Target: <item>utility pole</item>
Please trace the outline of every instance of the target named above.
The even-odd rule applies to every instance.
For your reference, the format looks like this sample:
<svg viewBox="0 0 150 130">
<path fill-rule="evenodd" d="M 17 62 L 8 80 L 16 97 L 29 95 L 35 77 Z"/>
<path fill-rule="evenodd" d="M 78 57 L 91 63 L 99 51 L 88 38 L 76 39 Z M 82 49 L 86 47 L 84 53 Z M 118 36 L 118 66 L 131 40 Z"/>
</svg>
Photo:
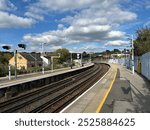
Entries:
<svg viewBox="0 0 150 130">
<path fill-rule="evenodd" d="M 11 80 L 11 65 L 9 63 L 8 68 L 8 79 Z M 7 46 L 2 46 L 3 49 L 8 50 L 12 47 L 5 45 Z"/>
<path fill-rule="evenodd" d="M 73 58 L 72 60 L 73 56 L 72 58 L 72 51 L 70 55 L 71 55 L 71 70 L 72 68 L 72 64 Z"/>
<path fill-rule="evenodd" d="M 134 74 L 134 40 L 133 35 L 127 35 L 129 40 L 131 41 L 131 58 L 132 70 L 132 74 Z"/>
<path fill-rule="evenodd" d="M 14 59 L 15 73 L 15 79 L 17 79 L 17 49 L 14 49 Z M 24 44 L 18 44 L 18 47 L 21 48 L 26 49 L 26 45 Z M 2 45 L 3 49 L 10 50 L 11 48 L 12 47 L 5 45 L 7 46 L 3 46 Z M 9 64 L 9 80 L 11 80 L 11 69 L 10 71 L 11 68 Z"/>
<path fill-rule="evenodd" d="M 132 49 L 132 74 L 134 74 L 134 46 L 133 35 L 131 35 L 131 39 Z"/>
<path fill-rule="evenodd" d="M 43 56 L 42 61 L 42 74 L 46 73 L 45 72 L 44 68 L 45 70 L 44 59 L 44 44 L 45 44 L 47 43 L 42 43 L 42 49 L 41 56 Z"/>
<path fill-rule="evenodd" d="M 83 54 L 81 52 L 81 66 L 83 66 L 83 62 L 82 64 L 83 58 Z"/>
<path fill-rule="evenodd" d="M 15 48 L 14 53 L 14 60 L 15 72 L 15 79 L 17 79 L 17 50 Z"/>
</svg>

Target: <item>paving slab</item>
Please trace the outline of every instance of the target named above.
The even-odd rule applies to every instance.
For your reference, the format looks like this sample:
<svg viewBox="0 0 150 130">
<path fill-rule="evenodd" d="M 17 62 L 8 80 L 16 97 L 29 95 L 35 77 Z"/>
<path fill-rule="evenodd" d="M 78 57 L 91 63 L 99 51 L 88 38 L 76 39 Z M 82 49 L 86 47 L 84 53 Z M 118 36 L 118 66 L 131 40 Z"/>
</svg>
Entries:
<svg viewBox="0 0 150 130">
<path fill-rule="evenodd" d="M 132 72 L 125 67 L 120 65 L 117 65 L 118 69 L 117 77 L 113 85 L 112 89 L 109 94 L 100 112 L 105 113 L 146 113 L 144 112 L 149 113 L 150 111 L 150 81 L 147 80 L 147 79 L 135 72 L 134 76 L 132 73 Z"/>
</svg>

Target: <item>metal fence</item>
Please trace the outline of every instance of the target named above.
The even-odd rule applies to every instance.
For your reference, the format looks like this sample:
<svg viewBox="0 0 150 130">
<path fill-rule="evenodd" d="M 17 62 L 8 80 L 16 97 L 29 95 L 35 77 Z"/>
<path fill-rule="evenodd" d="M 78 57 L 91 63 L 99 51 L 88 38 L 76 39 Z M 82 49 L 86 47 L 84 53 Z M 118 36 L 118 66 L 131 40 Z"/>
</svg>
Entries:
<svg viewBox="0 0 150 130">
<path fill-rule="evenodd" d="M 144 76 L 149 80 L 150 80 L 150 52 L 149 52 L 145 54 L 140 57 L 134 57 L 134 63 L 135 71 L 137 71 L 137 72 L 142 74 Z M 125 66 L 126 66 L 126 67 L 131 69 L 132 65 L 131 61 L 132 62 L 130 58 L 122 58 L 118 59 L 111 59 L 107 62 L 120 64 Z"/>
<path fill-rule="evenodd" d="M 147 53 L 143 55 L 142 54 L 141 63 L 141 71 L 142 75 L 145 75 L 143 76 L 148 77 L 146 78 L 150 80 L 150 52 L 148 53 Z"/>
</svg>

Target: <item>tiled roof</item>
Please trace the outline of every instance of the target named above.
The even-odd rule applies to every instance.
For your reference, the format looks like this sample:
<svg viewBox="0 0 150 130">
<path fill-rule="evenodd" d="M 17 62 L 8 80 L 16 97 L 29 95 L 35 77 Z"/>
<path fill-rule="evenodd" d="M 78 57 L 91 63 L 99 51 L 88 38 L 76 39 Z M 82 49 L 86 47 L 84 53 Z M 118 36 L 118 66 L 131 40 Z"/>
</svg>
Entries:
<svg viewBox="0 0 150 130">
<path fill-rule="evenodd" d="M 34 54 L 22 52 L 21 54 L 20 52 L 21 55 L 29 61 L 36 61 L 34 60 L 38 61 L 42 61 L 42 58 L 41 58 L 39 53 L 34 53 Z"/>
</svg>

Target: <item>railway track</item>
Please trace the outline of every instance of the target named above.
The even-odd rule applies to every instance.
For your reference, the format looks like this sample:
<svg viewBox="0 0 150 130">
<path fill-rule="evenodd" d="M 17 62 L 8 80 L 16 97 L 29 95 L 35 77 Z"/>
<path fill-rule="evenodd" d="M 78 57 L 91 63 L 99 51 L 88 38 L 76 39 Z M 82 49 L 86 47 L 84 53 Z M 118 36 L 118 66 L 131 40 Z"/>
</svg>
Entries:
<svg viewBox="0 0 150 130">
<path fill-rule="evenodd" d="M 52 84 L 47 85 L 35 90 L 35 91 L 19 96 L 13 98 L 4 102 L 0 103 L 0 112 L 10 113 L 11 112 L 29 112 L 33 113 L 38 112 L 57 112 L 61 110 L 62 109 L 73 100 L 87 89 L 103 75 L 107 72 L 108 68 L 109 68 L 108 65 L 102 64 L 100 65 L 95 65 L 94 67 L 89 69 L 85 71 L 70 77 Z"/>
</svg>

